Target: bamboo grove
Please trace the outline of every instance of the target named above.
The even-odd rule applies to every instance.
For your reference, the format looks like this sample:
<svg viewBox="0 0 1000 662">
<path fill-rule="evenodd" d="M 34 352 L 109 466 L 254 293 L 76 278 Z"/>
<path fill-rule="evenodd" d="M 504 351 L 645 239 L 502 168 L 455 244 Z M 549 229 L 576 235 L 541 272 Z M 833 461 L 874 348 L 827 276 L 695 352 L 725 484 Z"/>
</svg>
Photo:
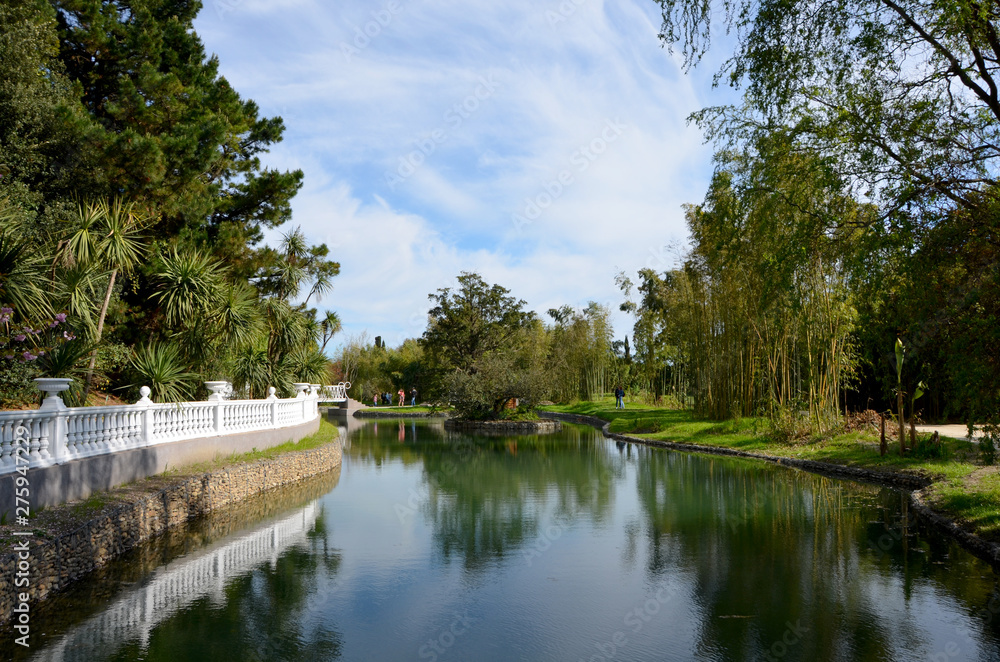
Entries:
<svg viewBox="0 0 1000 662">
<path fill-rule="evenodd" d="M 843 195 L 820 162 L 776 144 L 768 161 L 727 154 L 718 156 L 718 167 L 704 204 L 687 207 L 686 218 L 694 242 L 681 267 L 663 273 L 643 269 L 637 289 L 642 300 L 625 306 L 637 314 L 635 342 L 639 357 L 647 356 L 664 364 L 672 395 L 683 402 L 690 396 L 698 413 L 715 418 L 761 414 L 776 418 L 807 414 L 812 426 L 821 429 L 834 425 L 843 406 L 843 394 L 854 373 L 855 362 L 850 340 L 856 317 L 842 253 L 850 248 L 856 217 L 871 212 Z M 632 284 L 626 277 L 620 281 L 629 295 Z"/>
</svg>

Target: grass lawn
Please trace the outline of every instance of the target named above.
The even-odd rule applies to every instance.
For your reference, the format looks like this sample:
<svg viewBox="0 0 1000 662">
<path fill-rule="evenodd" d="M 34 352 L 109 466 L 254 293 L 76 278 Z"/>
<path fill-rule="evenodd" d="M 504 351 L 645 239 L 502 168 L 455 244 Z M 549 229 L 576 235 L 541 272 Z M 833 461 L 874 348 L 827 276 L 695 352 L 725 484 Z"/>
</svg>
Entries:
<svg viewBox="0 0 1000 662">
<path fill-rule="evenodd" d="M 936 509 L 961 521 L 983 538 L 1000 542 L 1000 477 L 995 466 L 982 466 L 976 445 L 971 442 L 943 437 L 940 450 L 925 445 L 900 457 L 897 441 L 888 439 L 889 451 L 885 457 L 880 457 L 878 435 L 865 432 L 843 432 L 806 438 L 790 443 L 779 443 L 772 438 L 770 424 L 766 419 L 752 418 L 724 421 L 700 420 L 690 411 L 626 403 L 626 409 L 616 411 L 613 398 L 602 400 L 544 407 L 549 411 L 589 415 L 611 422 L 610 431 L 650 439 L 731 448 L 760 454 L 809 460 L 876 470 L 916 474 L 928 477 L 936 481 L 926 492 L 930 504 Z M 918 435 L 926 440 L 930 435 Z"/>
<path fill-rule="evenodd" d="M 380 412 L 411 414 L 418 413 L 445 413 L 451 410 L 451 407 L 434 407 L 422 405 L 414 406 L 380 406 L 376 407 L 368 406 L 366 410 Z"/>
</svg>

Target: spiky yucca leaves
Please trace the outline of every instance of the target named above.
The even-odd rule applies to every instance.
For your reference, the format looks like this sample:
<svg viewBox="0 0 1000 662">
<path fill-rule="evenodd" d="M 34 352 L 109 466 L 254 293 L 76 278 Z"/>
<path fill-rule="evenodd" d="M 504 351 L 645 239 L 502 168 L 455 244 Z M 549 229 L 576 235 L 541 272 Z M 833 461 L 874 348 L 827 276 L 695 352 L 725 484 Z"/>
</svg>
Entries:
<svg viewBox="0 0 1000 662">
<path fill-rule="evenodd" d="M 287 393 L 291 380 L 279 364 L 274 363 L 269 359 L 267 348 L 260 344 L 255 346 L 247 346 L 237 351 L 235 356 L 231 363 L 230 373 L 234 391 L 252 399 L 266 397 L 268 389 L 272 385 L 279 389 L 283 394 Z"/>
<path fill-rule="evenodd" d="M 290 372 L 295 381 L 305 383 L 315 383 L 326 384 L 330 375 L 330 361 L 320 350 L 314 347 L 302 347 L 292 352 L 287 359 L 287 365 Z"/>
<path fill-rule="evenodd" d="M 181 402 L 190 400 L 198 384 L 199 375 L 188 370 L 182 359 L 179 349 L 176 345 L 168 343 L 153 342 L 144 346 L 135 348 L 129 365 L 133 374 L 133 383 L 129 386 L 140 387 L 144 385 L 150 387 L 152 393 L 150 398 L 157 402 Z"/>
<path fill-rule="evenodd" d="M 229 285 L 222 290 L 216 311 L 215 330 L 223 345 L 229 348 L 236 348 L 253 344 L 262 337 L 265 326 L 265 321 L 257 304 L 257 293 L 245 283 L 235 283 Z"/>
<path fill-rule="evenodd" d="M 320 350 L 325 351 L 327 345 L 334 336 L 342 330 L 342 324 L 338 315 L 333 311 L 327 311 L 324 317 L 320 322 L 320 330 L 321 336 L 317 339 L 320 343 Z"/>
<path fill-rule="evenodd" d="M 96 337 L 95 302 L 98 298 L 97 287 L 98 274 L 92 266 L 79 263 L 64 268 L 54 282 L 54 294 L 58 310 L 64 310 L 76 322 L 77 326 L 88 337 Z"/>
<path fill-rule="evenodd" d="M 179 252 L 176 248 L 161 256 L 153 279 L 157 287 L 151 298 L 161 305 L 168 326 L 176 329 L 201 322 L 217 304 L 223 294 L 225 270 L 221 264 L 208 255 L 193 251 Z"/>
<path fill-rule="evenodd" d="M 262 307 L 267 326 L 268 340 L 268 354 L 272 361 L 279 362 L 292 351 L 303 345 L 311 339 L 306 318 L 302 313 L 292 308 L 286 301 L 272 297 L 263 300 Z"/>
<path fill-rule="evenodd" d="M 46 258 L 30 240 L 23 226 L 17 209 L 6 200 L 0 200 L 0 303 L 11 306 L 22 318 L 35 319 L 50 317 L 53 312 L 47 294 L 50 282 L 46 274 Z"/>
</svg>

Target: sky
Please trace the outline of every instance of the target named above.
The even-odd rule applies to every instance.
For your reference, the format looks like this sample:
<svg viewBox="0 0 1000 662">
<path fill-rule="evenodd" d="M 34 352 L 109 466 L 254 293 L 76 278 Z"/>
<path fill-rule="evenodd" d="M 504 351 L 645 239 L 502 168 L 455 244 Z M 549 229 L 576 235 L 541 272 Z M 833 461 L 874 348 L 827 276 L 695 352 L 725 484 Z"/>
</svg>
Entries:
<svg viewBox="0 0 1000 662">
<path fill-rule="evenodd" d="M 345 328 L 330 347 L 362 333 L 383 337 L 391 346 L 424 333 L 430 293 L 454 285 L 461 271 L 477 271 L 487 282 L 503 285 L 547 321 L 546 310 L 566 305 L 581 309 L 593 300 L 612 309 L 616 338 L 631 334 L 632 319 L 617 310 L 623 298 L 615 283 L 616 273 L 670 269 L 687 240 L 682 204 L 702 201 L 711 175 L 713 149 L 686 117 L 702 107 L 732 102 L 732 91 L 712 89 L 712 59 L 686 74 L 679 56 L 662 47 L 657 37 L 660 18 L 653 0 L 342 0 L 207 0 L 194 26 L 209 53 L 219 56 L 221 73 L 243 97 L 257 101 L 263 116 L 281 115 L 286 127 L 283 141 L 262 158 L 267 168 L 304 170 L 304 187 L 293 201 L 293 221 L 267 237 L 270 244 L 298 225 L 312 243 L 326 243 L 342 271 L 318 307 L 337 311 Z"/>
</svg>

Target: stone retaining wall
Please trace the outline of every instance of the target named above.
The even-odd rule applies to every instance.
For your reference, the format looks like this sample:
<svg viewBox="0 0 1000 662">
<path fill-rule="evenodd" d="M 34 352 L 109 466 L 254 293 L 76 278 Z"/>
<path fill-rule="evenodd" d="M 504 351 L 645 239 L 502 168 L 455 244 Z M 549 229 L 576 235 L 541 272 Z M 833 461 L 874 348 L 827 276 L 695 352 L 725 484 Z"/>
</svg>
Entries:
<svg viewBox="0 0 1000 662">
<path fill-rule="evenodd" d="M 353 417 L 363 419 L 392 419 L 415 418 L 446 418 L 450 415 L 446 412 L 418 412 L 410 413 L 399 411 L 378 411 L 377 409 L 369 408 L 370 409 L 358 410 L 353 413 Z"/>
<path fill-rule="evenodd" d="M 298 441 L 317 432 L 321 423 L 318 415 L 314 420 L 288 427 L 258 430 L 163 443 L 80 459 L 63 464 L 29 470 L 27 476 L 30 486 L 30 506 L 32 510 L 87 498 L 92 494 L 159 474 L 170 469 L 208 462 L 220 457 L 266 449 L 292 441 Z M 17 473 L 0 476 L 0 511 L 12 519 L 14 515 Z"/>
<path fill-rule="evenodd" d="M 546 412 L 547 416 L 569 422 L 594 426 L 600 429 L 605 437 L 621 441 L 687 452 L 738 457 L 762 460 L 823 475 L 905 489 L 909 491 L 909 501 L 915 511 L 940 530 L 954 537 L 961 545 L 980 558 L 995 566 L 1000 566 L 1000 545 L 987 541 L 964 529 L 954 521 L 940 514 L 927 505 L 924 489 L 930 486 L 933 481 L 922 476 L 859 468 L 814 461 L 766 455 L 727 448 L 646 439 L 609 432 L 610 423 L 598 418 L 584 415 L 552 412 Z"/>
<path fill-rule="evenodd" d="M 488 434 L 508 434 L 512 433 L 527 434 L 539 434 L 555 432 L 562 429 L 560 421 L 549 419 L 541 419 L 533 421 L 508 421 L 504 420 L 494 421 L 477 421 L 449 418 L 444 423 L 445 429 Z"/>
<path fill-rule="evenodd" d="M 158 492 L 87 522 L 82 526 L 53 540 L 29 539 L 29 557 L 27 561 L 27 586 L 18 586 L 18 564 L 23 570 L 25 562 L 19 559 L 16 551 L 0 558 L 0 622 L 6 622 L 11 616 L 19 594 L 28 593 L 30 606 L 147 540 L 193 518 L 275 488 L 330 471 L 340 466 L 342 458 L 341 443 L 334 442 L 313 450 L 286 453 L 273 458 L 237 465 L 182 479 Z"/>
</svg>

